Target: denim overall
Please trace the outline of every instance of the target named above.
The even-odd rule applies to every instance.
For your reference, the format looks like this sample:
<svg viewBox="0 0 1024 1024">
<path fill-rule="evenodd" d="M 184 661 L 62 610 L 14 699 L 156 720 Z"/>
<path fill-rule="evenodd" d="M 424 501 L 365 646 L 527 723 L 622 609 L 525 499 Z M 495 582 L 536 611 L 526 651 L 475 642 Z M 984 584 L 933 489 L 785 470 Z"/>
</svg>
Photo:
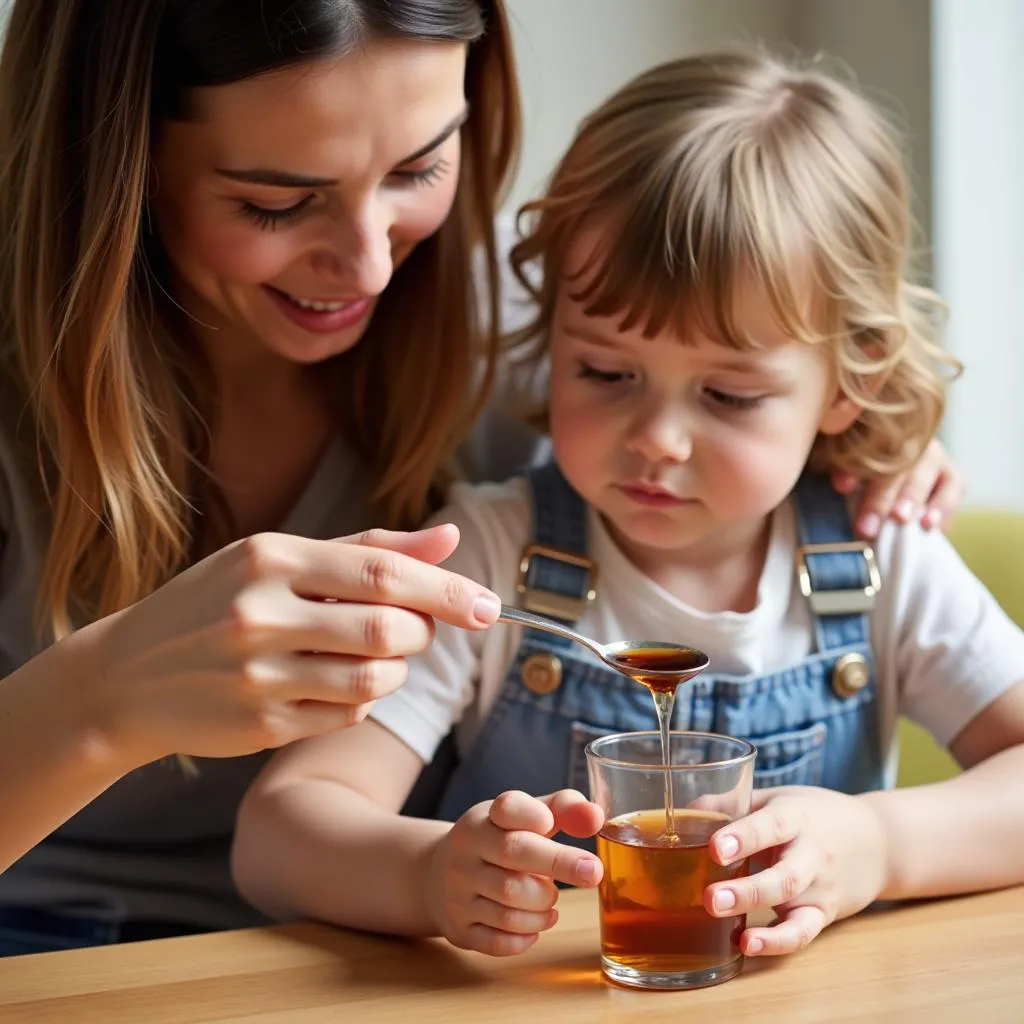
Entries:
<svg viewBox="0 0 1024 1024">
<path fill-rule="evenodd" d="M 824 477 L 806 475 L 794 492 L 801 546 L 796 557 L 799 579 L 814 616 L 816 650 L 800 663 L 760 677 L 715 674 L 713 667 L 678 692 L 673 728 L 723 733 L 748 740 L 757 746 L 755 786 L 814 785 L 855 794 L 884 786 L 877 695 L 869 641 L 868 614 L 880 582 L 871 549 L 854 539 L 846 504 Z M 646 688 L 608 668 L 581 646 L 537 630 L 527 630 L 499 695 L 471 750 L 454 770 L 441 797 L 436 817 L 453 821 L 474 804 L 514 788 L 538 795 L 566 787 L 589 791 L 584 750 L 590 740 L 612 732 L 656 729 L 652 698 Z M 586 506 L 552 463 L 529 471 L 534 513 L 534 541 L 524 552 L 519 589 L 523 606 L 572 624 L 594 595 L 595 568 L 587 557 Z M 675 641 L 699 644 L 699 638 L 671 637 Z"/>
</svg>

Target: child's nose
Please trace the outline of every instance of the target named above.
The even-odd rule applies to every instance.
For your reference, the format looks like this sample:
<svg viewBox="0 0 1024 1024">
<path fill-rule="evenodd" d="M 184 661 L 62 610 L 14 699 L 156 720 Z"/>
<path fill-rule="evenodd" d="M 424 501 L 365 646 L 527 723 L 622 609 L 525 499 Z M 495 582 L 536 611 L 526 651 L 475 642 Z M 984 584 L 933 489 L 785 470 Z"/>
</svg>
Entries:
<svg viewBox="0 0 1024 1024">
<path fill-rule="evenodd" d="M 650 463 L 665 461 L 686 462 L 692 455 L 692 433 L 680 408 L 666 404 L 646 411 L 635 420 L 627 442 L 630 449 Z"/>
</svg>

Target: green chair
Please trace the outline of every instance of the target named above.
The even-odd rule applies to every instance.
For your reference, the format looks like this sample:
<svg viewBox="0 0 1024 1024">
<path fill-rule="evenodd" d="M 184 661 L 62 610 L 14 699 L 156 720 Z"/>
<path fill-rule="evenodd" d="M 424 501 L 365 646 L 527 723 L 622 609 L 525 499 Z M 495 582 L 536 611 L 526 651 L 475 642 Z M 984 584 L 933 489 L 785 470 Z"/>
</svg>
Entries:
<svg viewBox="0 0 1024 1024">
<path fill-rule="evenodd" d="M 1024 512 L 978 508 L 965 510 L 956 515 L 949 531 L 950 539 L 969 568 L 981 580 L 1012 619 L 1024 629 Z M 944 780 L 958 773 L 959 767 L 946 750 L 938 745 L 924 729 L 904 719 L 900 724 L 900 765 L 897 784 L 903 787 Z"/>
</svg>

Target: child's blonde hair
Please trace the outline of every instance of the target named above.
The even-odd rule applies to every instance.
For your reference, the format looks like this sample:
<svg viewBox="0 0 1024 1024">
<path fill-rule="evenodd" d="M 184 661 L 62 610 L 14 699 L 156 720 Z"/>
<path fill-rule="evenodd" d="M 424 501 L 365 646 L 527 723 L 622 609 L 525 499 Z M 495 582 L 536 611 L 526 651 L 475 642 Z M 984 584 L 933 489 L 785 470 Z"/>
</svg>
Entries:
<svg viewBox="0 0 1024 1024">
<path fill-rule="evenodd" d="M 569 249 L 582 231 L 599 223 L 605 242 L 573 280 L 588 316 L 619 315 L 624 330 L 639 325 L 652 336 L 668 326 L 684 338 L 695 323 L 716 339 L 740 349 L 756 347 L 757 339 L 743 338 L 733 322 L 733 289 L 763 286 L 783 329 L 794 339 L 833 347 L 839 387 L 865 410 L 854 425 L 840 436 L 819 438 L 811 462 L 816 468 L 884 476 L 914 463 L 936 431 L 945 407 L 943 367 L 960 369 L 935 341 L 941 304 L 933 293 L 907 281 L 912 227 L 902 149 L 896 133 L 879 112 L 851 88 L 816 70 L 795 67 L 765 55 L 737 53 L 686 58 L 655 67 L 626 85 L 585 120 L 543 198 L 522 208 L 530 227 L 511 255 L 516 273 L 539 302 L 538 315 L 512 339 L 534 358 L 543 356 Z M 806 299 L 808 277 L 816 292 L 810 311 Z"/>
</svg>

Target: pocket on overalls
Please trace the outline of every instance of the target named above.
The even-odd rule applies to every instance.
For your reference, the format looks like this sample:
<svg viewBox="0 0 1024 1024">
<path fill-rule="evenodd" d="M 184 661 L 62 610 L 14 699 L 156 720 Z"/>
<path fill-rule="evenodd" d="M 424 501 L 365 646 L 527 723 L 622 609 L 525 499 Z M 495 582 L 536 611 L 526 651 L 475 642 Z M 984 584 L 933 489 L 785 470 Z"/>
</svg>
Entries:
<svg viewBox="0 0 1024 1024">
<path fill-rule="evenodd" d="M 789 785 L 821 786 L 825 764 L 825 747 L 828 729 L 826 723 L 818 722 L 806 728 L 778 733 L 762 737 L 752 736 L 746 738 L 757 747 L 754 776 L 754 788 L 764 788 Z"/>
</svg>

